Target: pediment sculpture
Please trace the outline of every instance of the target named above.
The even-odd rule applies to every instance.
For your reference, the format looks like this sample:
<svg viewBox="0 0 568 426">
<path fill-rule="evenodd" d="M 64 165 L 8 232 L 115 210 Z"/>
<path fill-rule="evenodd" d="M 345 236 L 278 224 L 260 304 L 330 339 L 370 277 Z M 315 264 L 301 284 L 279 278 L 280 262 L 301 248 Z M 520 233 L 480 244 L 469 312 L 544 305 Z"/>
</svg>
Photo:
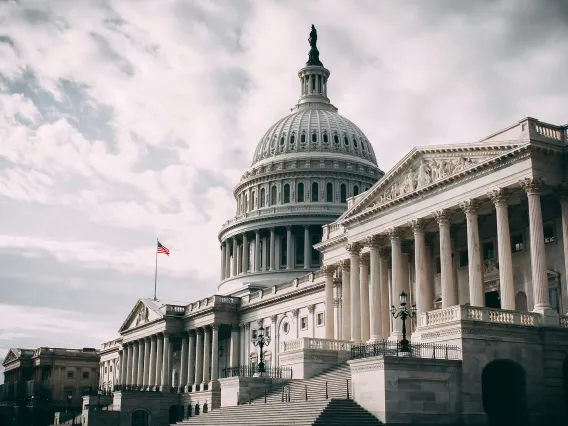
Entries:
<svg viewBox="0 0 568 426">
<path fill-rule="evenodd" d="M 144 323 L 148 322 L 149 318 L 149 310 L 146 306 L 142 305 L 139 310 L 137 316 L 136 321 L 136 325 L 137 327 L 140 323 Z"/>
</svg>

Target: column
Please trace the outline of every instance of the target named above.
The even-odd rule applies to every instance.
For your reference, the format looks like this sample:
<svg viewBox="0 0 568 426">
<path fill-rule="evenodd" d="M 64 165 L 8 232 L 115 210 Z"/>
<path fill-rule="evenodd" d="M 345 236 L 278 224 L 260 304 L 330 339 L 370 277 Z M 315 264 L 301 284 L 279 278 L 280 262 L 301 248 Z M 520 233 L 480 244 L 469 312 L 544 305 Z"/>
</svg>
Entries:
<svg viewBox="0 0 568 426">
<path fill-rule="evenodd" d="M 341 340 L 341 330 L 342 330 L 340 318 L 341 318 L 341 308 L 340 310 L 341 298 L 339 292 L 338 293 L 337 297 L 334 298 L 334 339 Z"/>
<path fill-rule="evenodd" d="M 325 277 L 325 339 L 334 339 L 334 313 L 333 276 L 335 268 L 331 265 L 327 265 L 322 267 L 321 271 Z"/>
<path fill-rule="evenodd" d="M 203 348 L 203 358 L 202 385 L 203 383 L 202 389 L 204 389 L 208 384 L 210 380 L 211 352 L 211 332 L 210 327 L 205 327 L 204 331 Z"/>
<path fill-rule="evenodd" d="M 142 382 L 144 389 L 144 390 L 148 390 L 149 383 L 150 361 L 150 338 L 148 337 L 144 339 L 144 359 L 143 378 Z"/>
<path fill-rule="evenodd" d="M 232 240 L 232 271 L 231 276 L 237 276 L 238 274 L 237 264 L 238 254 L 238 242 L 236 237 L 233 237 Z"/>
<path fill-rule="evenodd" d="M 514 280 L 513 276 L 512 255 L 510 233 L 508 214 L 508 204 L 506 198 L 505 190 L 502 188 L 492 191 L 488 194 L 494 203 L 496 208 L 497 236 L 500 287 L 501 309 L 515 310 Z M 486 294 L 483 291 L 483 300 Z"/>
<path fill-rule="evenodd" d="M 379 277 L 380 303 L 380 315 L 379 313 L 382 338 L 385 339 L 390 335 L 391 325 L 390 327 L 391 318 L 389 302 L 389 253 L 387 247 L 383 247 L 379 249 L 380 266 Z"/>
<path fill-rule="evenodd" d="M 195 374 L 195 391 L 199 389 L 203 390 L 202 382 L 203 378 L 203 330 L 199 328 L 196 332 L 196 351 Z"/>
<path fill-rule="evenodd" d="M 227 279 L 231 277 L 231 243 L 229 239 L 228 238 L 225 242 L 226 249 L 225 250 L 225 271 L 224 275 L 225 279 Z"/>
<path fill-rule="evenodd" d="M 275 257 L 275 242 L 276 238 L 275 229 L 273 226 L 271 229 L 270 227 L 270 248 L 269 253 L 270 251 L 269 257 L 270 255 L 269 267 L 271 271 L 276 269 L 275 266 L 276 262 Z"/>
<path fill-rule="evenodd" d="M 139 355 L 138 359 L 137 376 L 136 383 L 138 387 L 142 387 L 143 385 L 144 377 L 143 379 L 144 373 L 144 365 L 145 351 L 144 353 L 145 348 L 145 344 L 144 340 L 139 340 L 138 343 L 138 347 Z"/>
<path fill-rule="evenodd" d="M 427 245 L 426 248 L 426 262 L 427 270 L 426 274 L 427 278 L 426 291 L 422 299 L 425 305 L 425 311 L 430 311 L 434 309 L 435 289 L 434 264 L 433 254 L 433 250 L 431 246 Z"/>
<path fill-rule="evenodd" d="M 249 250 L 248 237 L 246 233 L 243 233 L 243 240 L 242 261 L 242 273 L 244 274 L 248 273 L 249 269 L 249 255 L 250 251 Z"/>
<path fill-rule="evenodd" d="M 182 343 L 181 352 L 180 367 L 179 384 L 179 388 L 185 391 L 187 385 L 188 373 L 187 375 L 188 367 L 188 356 L 189 340 L 189 336 L 183 333 L 182 338 Z"/>
<path fill-rule="evenodd" d="M 392 305 L 398 305 L 399 296 L 403 290 L 404 286 L 403 260 L 401 244 L 401 234 L 399 229 L 394 228 L 394 229 L 389 230 L 389 237 L 391 242 L 392 270 L 392 280 L 391 278 L 392 286 L 391 301 Z M 394 340 L 399 340 L 402 336 L 402 322 L 400 321 L 393 321 L 392 333 L 390 333 L 390 337 Z"/>
<path fill-rule="evenodd" d="M 469 295 L 470 305 L 474 306 L 485 307 L 485 293 L 483 273 L 484 273 L 484 266 L 482 258 L 482 252 L 480 242 L 478 222 L 478 202 L 474 198 L 460 203 L 460 207 L 464 212 L 466 216 L 467 234 L 468 260 Z M 510 257 L 510 238 L 507 238 L 509 249 L 509 259 Z M 502 245 L 499 241 L 498 246 L 500 251 Z M 507 234 L 509 233 L 507 225 Z M 497 226 L 499 227 L 499 221 Z M 501 258 L 498 260 L 501 262 Z"/>
<path fill-rule="evenodd" d="M 239 327 L 231 327 L 230 348 L 230 352 L 229 367 L 232 367 L 240 365 L 239 354 Z"/>
<path fill-rule="evenodd" d="M 534 306 L 533 311 L 543 314 L 544 324 L 558 326 L 558 316 L 556 312 L 551 309 L 548 282 L 546 252 L 545 253 L 540 194 L 542 184 L 542 180 L 537 177 L 527 178 L 520 182 L 528 197 L 530 240 L 530 249 Z"/>
<path fill-rule="evenodd" d="M 307 269 L 311 268 L 311 250 L 312 248 L 310 238 L 309 225 L 305 225 L 304 228 L 304 269 Z"/>
<path fill-rule="evenodd" d="M 170 352 L 170 345 L 169 334 L 164 333 L 163 341 L 162 362 L 161 386 L 160 390 L 163 392 L 169 392 L 171 387 L 171 373 L 170 358 L 169 356 Z"/>
<path fill-rule="evenodd" d="M 123 345 L 121 364 L 120 375 L 120 382 L 121 386 L 126 386 L 127 384 L 127 376 L 128 354 L 128 345 Z"/>
<path fill-rule="evenodd" d="M 454 279 L 452 260 L 452 250 L 450 228 L 450 219 L 447 211 L 438 211 L 435 215 L 439 226 L 440 242 L 441 283 L 442 301 L 442 308 L 458 305 L 456 283 Z"/>
<path fill-rule="evenodd" d="M 370 268 L 369 285 L 369 302 L 370 306 L 369 319 L 369 323 L 370 341 L 375 341 L 382 340 L 381 317 L 381 303 L 380 280 L 380 266 L 379 243 L 377 235 L 367 239 L 367 244 L 370 248 L 369 257 Z"/>
<path fill-rule="evenodd" d="M 138 369 L 139 353 L 139 349 L 138 342 L 133 342 L 132 344 L 133 348 L 132 369 L 131 383 L 132 387 L 138 387 L 139 383 L 137 382 L 138 378 Z"/>
<path fill-rule="evenodd" d="M 262 241 L 262 271 L 264 271 L 268 270 L 268 253 L 267 238 L 263 236 Z"/>
<path fill-rule="evenodd" d="M 118 365 L 120 366 L 118 374 L 119 378 L 118 380 L 115 380 L 115 384 L 120 386 L 121 385 L 122 385 L 123 370 L 124 352 L 123 350 L 119 350 L 119 356 Z"/>
<path fill-rule="evenodd" d="M 341 340 L 351 340 L 351 298 L 350 275 L 350 265 L 349 260 L 345 260 L 341 262 L 342 284 L 342 329 Z"/>
<path fill-rule="evenodd" d="M 156 384 L 156 350 L 157 352 L 156 345 L 156 336 L 150 336 L 150 351 L 149 374 L 149 380 L 148 384 L 149 390 L 153 390 Z"/>
<path fill-rule="evenodd" d="M 254 254 L 255 252 L 254 267 L 256 272 L 260 272 L 261 270 L 261 250 L 260 235 L 260 231 L 256 229 L 255 233 L 255 237 Z"/>
<path fill-rule="evenodd" d="M 163 347 L 164 341 L 163 334 L 157 335 L 157 343 L 156 354 L 157 360 L 156 364 L 155 383 L 155 390 L 159 390 L 162 384 L 162 379 L 163 357 Z"/>
<path fill-rule="evenodd" d="M 221 281 L 224 280 L 225 276 L 225 267 L 226 249 L 226 245 L 223 241 L 223 243 L 221 243 L 221 268 L 220 277 Z"/>
<path fill-rule="evenodd" d="M 350 268 L 351 266 L 350 275 L 351 297 L 351 340 L 357 343 L 361 342 L 361 319 L 360 286 L 360 256 L 361 246 L 357 243 L 350 243 L 346 248 L 350 255 Z"/>
<path fill-rule="evenodd" d="M 289 269 L 293 269 L 293 255 L 292 250 L 293 246 L 292 237 L 292 228 L 289 224 L 287 227 L 286 225 L 287 239 L 287 264 L 286 269 L 291 270 Z"/>
<path fill-rule="evenodd" d="M 563 249 L 564 256 L 565 262 L 565 272 L 568 272 L 568 190 L 563 189 L 561 193 L 560 203 L 561 207 L 562 227 Z M 566 287 L 562 293 L 568 298 L 568 279 L 565 279 L 566 283 Z"/>
<path fill-rule="evenodd" d="M 192 389 L 195 382 L 195 374 L 194 368 L 195 370 L 196 344 L 196 337 L 194 332 L 190 331 L 188 337 L 188 347 L 187 370 L 187 383 L 185 388 L 185 392 L 191 392 Z"/>
<path fill-rule="evenodd" d="M 428 280 L 427 277 L 427 261 L 426 246 L 424 224 L 423 220 L 415 220 L 411 222 L 414 238 L 415 262 L 415 270 L 416 292 L 417 314 L 419 315 L 427 310 L 426 306 L 427 306 L 426 300 Z"/>
<path fill-rule="evenodd" d="M 369 271 L 370 257 L 369 253 L 364 253 L 360 258 L 360 298 L 361 330 L 361 339 L 364 343 L 370 339 L 370 310 L 369 287 Z"/>
<path fill-rule="evenodd" d="M 219 364 L 218 366 L 219 358 L 218 340 L 219 334 L 219 326 L 215 324 L 212 327 L 212 333 L 211 356 L 211 382 L 218 381 L 219 377 L 218 371 L 219 369 Z"/>
<path fill-rule="evenodd" d="M 132 387 L 132 378 L 133 362 L 134 352 L 132 343 L 131 342 L 127 344 L 128 353 L 127 366 L 127 370 L 126 383 L 130 389 L 131 385 Z"/>
<path fill-rule="evenodd" d="M 240 332 L 239 339 L 239 357 L 241 361 L 242 364 L 246 364 L 245 360 L 246 360 L 245 348 L 244 344 L 246 340 L 246 334 L 245 324 L 240 322 L 239 327 Z"/>
</svg>

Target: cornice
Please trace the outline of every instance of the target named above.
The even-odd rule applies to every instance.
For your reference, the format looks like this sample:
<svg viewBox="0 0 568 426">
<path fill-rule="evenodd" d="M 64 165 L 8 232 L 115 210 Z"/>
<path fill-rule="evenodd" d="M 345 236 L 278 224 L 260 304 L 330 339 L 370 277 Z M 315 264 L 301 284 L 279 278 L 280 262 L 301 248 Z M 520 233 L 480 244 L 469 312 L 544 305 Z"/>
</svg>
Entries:
<svg viewBox="0 0 568 426">
<path fill-rule="evenodd" d="M 244 313 L 254 309 L 256 309 L 280 302 L 298 298 L 305 295 L 315 293 L 324 289 L 325 285 L 325 281 L 320 283 L 314 283 L 310 285 L 303 288 L 298 288 L 297 290 L 266 299 L 261 299 L 259 302 L 251 303 L 245 307 L 241 306 L 238 312 L 240 313 Z"/>
</svg>

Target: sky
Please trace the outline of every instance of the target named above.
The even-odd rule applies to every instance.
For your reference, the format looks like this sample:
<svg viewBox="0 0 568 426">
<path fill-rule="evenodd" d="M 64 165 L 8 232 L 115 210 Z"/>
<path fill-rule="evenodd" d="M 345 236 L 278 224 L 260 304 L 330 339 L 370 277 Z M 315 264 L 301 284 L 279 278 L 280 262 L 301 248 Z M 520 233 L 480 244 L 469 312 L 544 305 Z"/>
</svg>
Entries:
<svg viewBox="0 0 568 426">
<path fill-rule="evenodd" d="M 558 125 L 568 123 L 568 54 L 568 3 L 564 0 L 397 1 L 361 0 L 154 1 L 4 0 L 0 4 L 0 360 L 11 347 L 96 347 L 113 338 L 138 298 L 153 295 L 156 237 L 172 251 L 169 257 L 161 255 L 158 261 L 158 298 L 191 302 L 214 293 L 219 281 L 220 250 L 217 234 L 223 222 L 235 215 L 234 187 L 251 162 L 254 149 L 265 131 L 277 120 L 287 114 L 299 97 L 298 71 L 308 59 L 310 24 L 317 26 L 320 58 L 331 73 L 327 92 L 340 113 L 357 124 L 372 143 L 381 169 L 387 171 L 415 145 L 473 142 L 529 116 Z"/>
</svg>

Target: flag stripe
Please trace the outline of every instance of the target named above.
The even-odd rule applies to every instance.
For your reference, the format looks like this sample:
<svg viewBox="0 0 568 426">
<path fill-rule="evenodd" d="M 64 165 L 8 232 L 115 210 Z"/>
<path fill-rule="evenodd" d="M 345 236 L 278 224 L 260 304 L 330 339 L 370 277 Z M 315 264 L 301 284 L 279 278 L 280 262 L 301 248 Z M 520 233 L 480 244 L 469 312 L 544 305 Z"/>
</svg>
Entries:
<svg viewBox="0 0 568 426">
<path fill-rule="evenodd" d="M 157 253 L 160 254 L 165 254 L 169 256 L 170 252 L 170 251 L 168 248 L 164 246 L 158 241 Z"/>
</svg>

